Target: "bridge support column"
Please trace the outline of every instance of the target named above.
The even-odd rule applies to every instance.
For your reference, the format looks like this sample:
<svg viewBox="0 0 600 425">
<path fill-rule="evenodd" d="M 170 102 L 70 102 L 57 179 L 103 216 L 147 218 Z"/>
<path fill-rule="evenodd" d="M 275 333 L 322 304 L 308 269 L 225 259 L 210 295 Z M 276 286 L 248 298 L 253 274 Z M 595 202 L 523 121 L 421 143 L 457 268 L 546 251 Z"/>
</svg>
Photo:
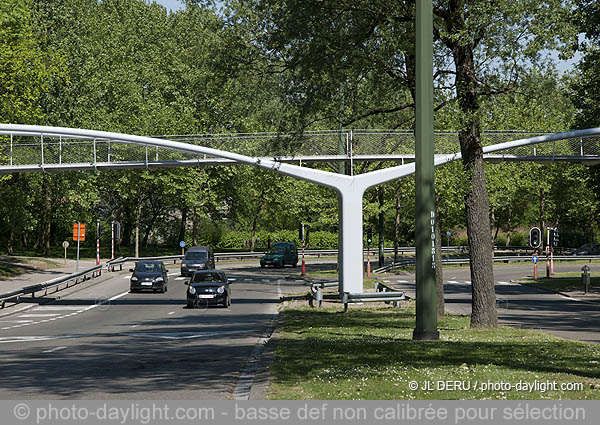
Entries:
<svg viewBox="0 0 600 425">
<path fill-rule="evenodd" d="M 339 216 L 339 230 L 340 234 L 339 259 L 339 293 L 360 293 L 364 292 L 363 287 L 363 263 L 363 212 L 362 199 L 364 190 L 348 185 L 338 192 Z"/>
</svg>

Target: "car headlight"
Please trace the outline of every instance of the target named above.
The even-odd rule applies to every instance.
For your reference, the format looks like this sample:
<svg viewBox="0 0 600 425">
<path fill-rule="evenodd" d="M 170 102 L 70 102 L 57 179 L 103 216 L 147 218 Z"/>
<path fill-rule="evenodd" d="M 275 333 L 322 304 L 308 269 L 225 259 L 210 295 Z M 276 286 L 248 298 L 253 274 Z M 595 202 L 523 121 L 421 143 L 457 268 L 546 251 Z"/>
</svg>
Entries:
<svg viewBox="0 0 600 425">
<path fill-rule="evenodd" d="M 218 287 L 217 291 L 220 295 L 221 294 L 224 292 L 225 288 L 224 286 L 219 286 L 221 287 Z"/>
<path fill-rule="evenodd" d="M 131 277 L 131 281 L 136 281 L 139 279 L 137 277 L 133 276 Z"/>
<path fill-rule="evenodd" d="M 189 288 L 189 292 L 192 296 L 193 295 L 196 293 L 196 289 L 194 287 L 190 286 Z"/>
<path fill-rule="evenodd" d="M 155 282 L 163 282 L 164 279 L 161 277 L 157 278 L 156 277 Z"/>
</svg>

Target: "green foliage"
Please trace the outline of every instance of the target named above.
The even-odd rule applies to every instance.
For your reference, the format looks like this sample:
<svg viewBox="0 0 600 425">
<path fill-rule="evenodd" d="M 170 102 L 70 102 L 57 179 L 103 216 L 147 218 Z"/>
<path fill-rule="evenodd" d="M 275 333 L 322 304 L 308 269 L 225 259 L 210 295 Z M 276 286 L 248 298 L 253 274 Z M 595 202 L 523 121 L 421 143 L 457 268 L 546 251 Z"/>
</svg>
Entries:
<svg viewBox="0 0 600 425">
<path fill-rule="evenodd" d="M 33 25 L 29 0 L 1 0 L 0 5 L 0 122 L 23 123 L 37 123 L 43 113 L 40 106 L 40 99 L 46 88 L 46 81 L 48 77 L 48 71 L 44 62 L 45 57 L 44 53 L 40 48 L 36 32 Z"/>
</svg>

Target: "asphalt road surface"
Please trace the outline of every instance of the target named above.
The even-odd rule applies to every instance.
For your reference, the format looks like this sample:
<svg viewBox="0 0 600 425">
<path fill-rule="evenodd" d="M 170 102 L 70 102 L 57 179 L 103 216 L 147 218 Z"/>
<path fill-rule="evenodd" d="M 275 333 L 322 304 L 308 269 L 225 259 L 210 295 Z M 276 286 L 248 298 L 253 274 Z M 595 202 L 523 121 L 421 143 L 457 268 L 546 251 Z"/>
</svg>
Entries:
<svg viewBox="0 0 600 425">
<path fill-rule="evenodd" d="M 230 399 L 239 377 L 256 345 L 271 322 L 277 309 L 280 295 L 307 289 L 300 281 L 285 278 L 285 274 L 298 273 L 298 269 L 261 270 L 253 265 L 231 270 L 227 276 L 236 279 L 232 284 L 232 306 L 228 309 L 217 307 L 202 309 L 187 309 L 185 301 L 185 285 L 176 268 L 171 269 L 167 293 L 128 293 L 130 272 L 104 274 L 100 283 L 93 281 L 79 285 L 68 296 L 59 291 L 60 299 L 0 318 L 0 368 L 1 372 L 0 399 L 50 399 L 54 398 L 99 399 Z"/>
<path fill-rule="evenodd" d="M 600 302 L 589 302 L 528 286 L 521 285 L 510 281 L 532 276 L 534 267 L 530 264 L 525 265 L 494 265 L 494 277 L 499 320 L 501 324 L 523 328 L 541 330 L 561 337 L 583 341 L 600 343 Z M 471 291 L 470 272 L 468 266 L 460 268 L 444 268 L 443 272 L 446 307 L 447 311 L 458 314 L 471 315 Z M 406 291 L 407 295 L 414 296 L 415 290 L 414 274 L 404 273 L 386 279 L 393 286 Z M 555 263 L 554 272 L 581 272 L 582 264 Z M 545 276 L 545 264 L 538 265 L 539 276 Z M 600 269 L 600 264 L 591 264 L 592 269 Z"/>
<path fill-rule="evenodd" d="M 58 293 L 60 297 L 19 312 L 24 304 L 14 307 L 12 314 L 0 317 L 0 368 L 2 380 L 0 399 L 230 399 L 239 383 L 239 378 L 266 330 L 272 326 L 280 295 L 307 291 L 302 281 L 296 279 L 300 269 L 261 269 L 254 263 L 218 264 L 235 280 L 232 284 L 232 308 L 211 307 L 204 309 L 186 309 L 184 279 L 179 278 L 177 265 L 171 269 L 167 293 L 128 293 L 130 272 L 106 273 L 102 277 Z M 600 304 L 581 302 L 509 282 L 531 274 L 531 265 L 495 266 L 494 274 L 501 323 L 526 328 L 542 329 L 564 337 L 600 343 Z M 447 309 L 452 312 L 470 314 L 470 285 L 468 268 L 449 268 L 444 270 Z M 390 283 L 414 294 L 414 274 L 404 273 L 385 277 Z M 332 269 L 333 261 L 320 259 L 309 269 Z M 558 271 L 579 270 L 581 265 L 557 265 Z"/>
</svg>

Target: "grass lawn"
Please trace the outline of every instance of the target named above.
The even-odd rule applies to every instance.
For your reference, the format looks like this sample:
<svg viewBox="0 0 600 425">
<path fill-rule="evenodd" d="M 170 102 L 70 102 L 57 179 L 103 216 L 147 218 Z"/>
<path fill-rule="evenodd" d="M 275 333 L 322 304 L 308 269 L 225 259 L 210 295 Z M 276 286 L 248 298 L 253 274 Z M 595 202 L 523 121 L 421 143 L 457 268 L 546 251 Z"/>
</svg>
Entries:
<svg viewBox="0 0 600 425">
<path fill-rule="evenodd" d="M 469 330 L 469 317 L 449 316 L 439 322 L 441 340 L 434 342 L 412 341 L 412 334 L 415 322 L 414 309 L 372 308 L 352 308 L 345 314 L 339 314 L 340 309 L 295 307 L 282 310 L 284 324 L 279 336 L 270 370 L 273 378 L 269 391 L 269 399 L 595 399 L 600 399 L 600 345 L 570 341 L 538 332 L 502 327 L 496 330 Z M 533 385 L 537 382 L 545 384 L 532 391 L 517 391 L 506 386 L 526 383 Z M 438 382 L 459 382 L 464 389 L 442 390 Z M 559 388 L 562 383 L 581 384 L 582 388 L 568 391 Z M 484 389 L 481 383 L 495 385 L 497 389 Z M 419 383 L 419 389 L 411 390 L 412 381 Z M 557 390 L 552 389 L 546 382 L 556 382 Z M 424 382 L 429 382 L 432 389 L 423 389 Z"/>
<path fill-rule="evenodd" d="M 7 257 L 2 256 L 0 259 L 0 279 L 4 279 L 16 276 L 24 273 L 33 268 L 45 269 L 54 267 L 62 264 L 61 262 L 57 261 L 40 258 Z"/>
<path fill-rule="evenodd" d="M 583 287 L 581 279 L 581 272 L 567 272 L 563 273 L 555 273 L 553 277 L 549 278 L 539 276 L 537 282 L 532 279 L 521 280 L 521 282 L 529 285 L 536 286 L 559 291 L 583 290 Z M 600 287 L 600 276 L 592 276 L 590 278 L 590 285 L 593 287 Z"/>
</svg>

